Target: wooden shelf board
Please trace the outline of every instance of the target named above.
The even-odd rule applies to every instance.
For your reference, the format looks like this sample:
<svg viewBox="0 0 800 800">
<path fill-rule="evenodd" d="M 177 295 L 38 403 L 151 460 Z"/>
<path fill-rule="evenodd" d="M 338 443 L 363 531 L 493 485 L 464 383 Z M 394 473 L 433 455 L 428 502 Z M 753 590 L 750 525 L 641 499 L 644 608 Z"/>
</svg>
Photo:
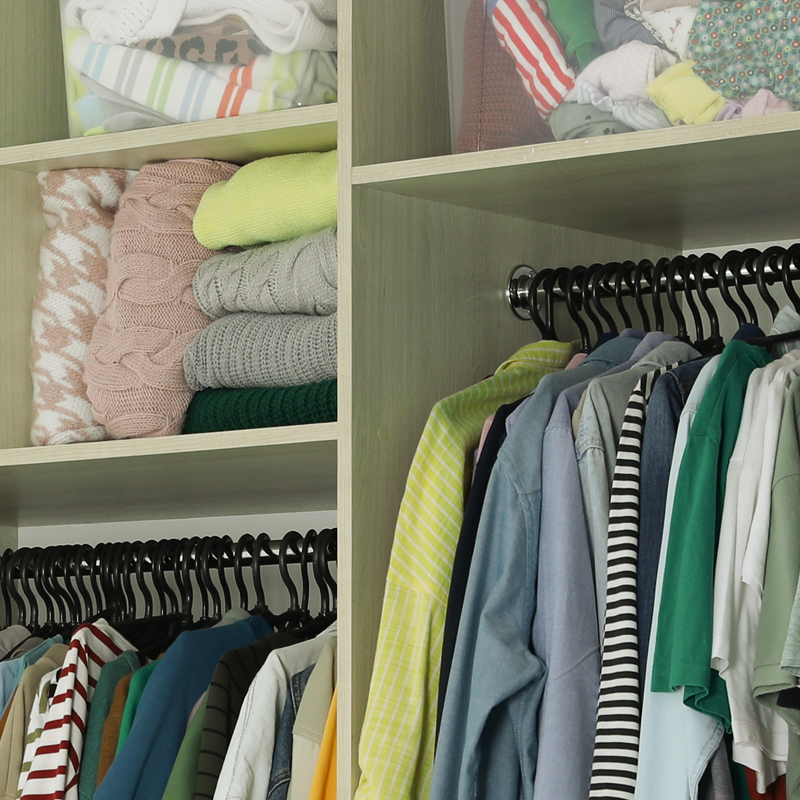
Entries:
<svg viewBox="0 0 800 800">
<path fill-rule="evenodd" d="M 17 448 L 0 451 L 0 524 L 19 526 L 168 518 L 198 517 L 303 510 L 318 510 L 336 508 L 337 423 L 325 424 L 35 448 Z"/>
<path fill-rule="evenodd" d="M 336 103 L 324 105 L 126 132 L 0 148 L 0 165 L 29 172 L 80 167 L 109 167 L 139 169 L 144 163 L 175 158 L 203 157 L 242 163 L 266 156 L 305 151 L 326 151 L 336 148 L 338 108 Z"/>
<path fill-rule="evenodd" d="M 687 247 L 800 237 L 800 221 L 795 210 L 800 199 L 800 113 L 788 114 L 505 149 L 356 167 L 353 171 L 353 183 L 381 190 L 587 231 L 674 247 Z"/>
</svg>

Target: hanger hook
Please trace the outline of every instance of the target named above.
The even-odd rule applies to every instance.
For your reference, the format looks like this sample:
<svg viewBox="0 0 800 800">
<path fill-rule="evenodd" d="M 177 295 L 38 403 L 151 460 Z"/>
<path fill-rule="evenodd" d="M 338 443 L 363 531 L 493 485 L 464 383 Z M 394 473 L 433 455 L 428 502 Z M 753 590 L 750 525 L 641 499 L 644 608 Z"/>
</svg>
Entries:
<svg viewBox="0 0 800 800">
<path fill-rule="evenodd" d="M 749 321 L 754 325 L 758 325 L 759 323 L 757 311 L 752 301 L 746 292 L 744 280 L 745 274 L 751 274 L 749 267 L 751 260 L 761 254 L 757 250 L 749 248 L 744 251 L 739 253 L 736 262 L 732 268 L 735 288 L 740 301 L 744 307 L 748 316 Z"/>
<path fill-rule="evenodd" d="M 239 606 L 244 609 L 248 609 L 248 595 L 243 573 L 243 556 L 248 548 L 252 551 L 255 540 L 251 534 L 245 533 L 236 543 L 234 558 L 234 577 L 239 594 Z"/>
<path fill-rule="evenodd" d="M 681 307 L 676 295 L 676 277 L 681 264 L 680 262 L 681 256 L 677 256 L 669 261 L 665 271 L 666 275 L 666 291 L 668 304 L 672 313 L 676 320 L 678 328 L 677 338 L 683 341 L 688 341 L 688 334 L 685 316 L 683 315 Z"/>
<path fill-rule="evenodd" d="M 800 312 L 800 298 L 794 288 L 792 280 L 792 272 L 798 275 L 798 256 L 800 256 L 800 244 L 793 244 L 783 256 L 780 260 L 781 269 L 780 269 L 783 286 L 786 293 L 795 310 Z"/>
<path fill-rule="evenodd" d="M 558 270 L 560 287 L 565 295 L 567 311 L 574 324 L 578 329 L 581 341 L 582 351 L 586 353 L 590 352 L 591 344 L 589 330 L 586 324 L 583 320 L 579 312 L 579 308 L 575 306 L 575 291 L 578 287 L 577 281 L 586 268 L 581 265 L 570 270 L 565 268 L 564 271 Z"/>
<path fill-rule="evenodd" d="M 726 306 L 732 310 L 736 318 L 738 328 L 747 322 L 744 311 L 731 294 L 729 288 L 729 281 L 733 284 L 736 267 L 739 262 L 740 251 L 733 250 L 726 253 L 717 263 L 717 283 L 722 299 Z"/>
<path fill-rule="evenodd" d="M 624 327 L 629 329 L 633 328 L 633 324 L 632 319 L 624 303 L 625 281 L 625 276 L 629 269 L 633 266 L 633 262 L 627 261 L 618 265 L 618 268 L 614 275 L 614 282 L 613 291 L 616 307 L 619 314 L 623 321 Z"/>
<path fill-rule="evenodd" d="M 616 321 L 604 306 L 602 302 L 603 296 L 614 296 L 614 291 L 609 282 L 612 275 L 616 275 L 621 265 L 615 262 L 611 262 L 606 264 L 600 264 L 599 269 L 592 283 L 592 294 L 593 302 L 598 313 L 605 322 L 609 332 L 615 335 L 619 333 Z"/>
<path fill-rule="evenodd" d="M 598 264 L 594 264 L 587 268 L 580 274 L 579 285 L 581 301 L 581 306 L 585 314 L 595 328 L 596 336 L 598 340 L 604 335 L 604 329 L 600 319 L 596 314 L 592 304 L 593 296 L 593 285 L 596 285 L 596 279 L 602 265 Z"/>
</svg>

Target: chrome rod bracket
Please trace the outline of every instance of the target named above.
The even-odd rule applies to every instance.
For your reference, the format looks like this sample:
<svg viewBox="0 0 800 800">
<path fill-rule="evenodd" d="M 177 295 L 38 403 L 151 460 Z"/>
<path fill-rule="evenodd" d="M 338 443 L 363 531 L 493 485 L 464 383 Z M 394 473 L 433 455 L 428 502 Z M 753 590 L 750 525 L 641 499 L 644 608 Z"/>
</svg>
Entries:
<svg viewBox="0 0 800 800">
<path fill-rule="evenodd" d="M 518 318 L 524 320 L 531 320 L 530 302 L 537 302 L 530 297 L 530 286 L 536 271 L 528 265 L 521 264 L 514 267 L 508 277 L 505 294 L 508 305 L 512 313 Z"/>
</svg>

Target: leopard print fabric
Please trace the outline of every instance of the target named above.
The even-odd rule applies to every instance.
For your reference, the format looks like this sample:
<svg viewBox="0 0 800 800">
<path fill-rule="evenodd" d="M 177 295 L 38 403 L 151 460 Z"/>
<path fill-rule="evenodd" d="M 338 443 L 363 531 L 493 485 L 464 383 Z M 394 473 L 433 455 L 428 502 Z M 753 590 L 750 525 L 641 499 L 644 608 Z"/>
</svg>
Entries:
<svg viewBox="0 0 800 800">
<path fill-rule="evenodd" d="M 146 49 L 163 56 L 199 63 L 228 64 L 246 66 L 258 55 L 266 54 L 270 51 L 243 22 L 235 17 L 229 17 L 201 29 L 189 27 L 177 30 L 172 36 L 142 41 L 136 46 L 140 49 Z"/>
</svg>

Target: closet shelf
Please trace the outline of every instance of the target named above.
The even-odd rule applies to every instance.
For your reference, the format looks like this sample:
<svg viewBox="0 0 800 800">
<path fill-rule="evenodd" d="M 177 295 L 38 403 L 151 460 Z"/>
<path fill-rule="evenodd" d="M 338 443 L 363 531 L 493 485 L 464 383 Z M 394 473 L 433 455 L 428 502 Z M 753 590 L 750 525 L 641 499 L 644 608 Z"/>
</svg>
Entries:
<svg viewBox="0 0 800 800">
<path fill-rule="evenodd" d="M 800 113 L 676 128 L 355 167 L 353 171 L 353 183 L 386 192 L 420 198 L 678 249 L 791 238 L 797 235 L 797 205 L 800 200 Z"/>
<path fill-rule="evenodd" d="M 337 456 L 337 422 L 312 425 L 46 447 L 31 447 L 0 450 L 0 524 L 21 526 L 283 512 L 301 509 L 324 510 L 336 508 Z"/>
<path fill-rule="evenodd" d="M 306 151 L 327 151 L 337 147 L 338 106 L 334 103 L 324 105 L 148 129 L 0 148 L 0 165 L 27 172 L 82 167 L 108 167 L 138 169 L 145 163 L 176 158 L 203 157 L 242 163 L 267 156 Z"/>
</svg>

